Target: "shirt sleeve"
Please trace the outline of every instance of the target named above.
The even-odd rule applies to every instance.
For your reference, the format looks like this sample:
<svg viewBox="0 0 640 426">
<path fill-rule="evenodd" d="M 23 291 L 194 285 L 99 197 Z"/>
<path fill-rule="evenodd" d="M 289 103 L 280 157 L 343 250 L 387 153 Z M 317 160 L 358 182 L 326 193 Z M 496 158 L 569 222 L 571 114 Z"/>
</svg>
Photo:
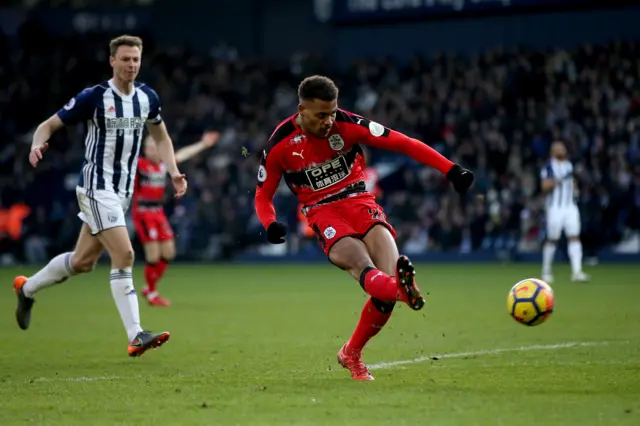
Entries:
<svg viewBox="0 0 640 426">
<path fill-rule="evenodd" d="M 65 125 L 71 125 L 91 119 L 94 114 L 96 106 L 94 100 L 95 98 L 93 89 L 89 88 L 84 90 L 68 101 L 56 114 Z"/>
<path fill-rule="evenodd" d="M 540 178 L 543 180 L 548 179 L 553 179 L 554 177 L 553 170 L 551 166 L 551 164 L 547 163 L 541 170 L 540 174 Z"/>
<path fill-rule="evenodd" d="M 272 223 L 276 221 L 276 214 L 273 199 L 282 177 L 283 170 L 279 156 L 279 151 L 276 146 L 268 152 L 263 150 L 257 176 L 257 185 L 255 197 L 255 207 L 257 216 L 261 222 L 265 229 Z"/>
<path fill-rule="evenodd" d="M 450 170 L 454 163 L 421 141 L 411 138 L 404 134 L 387 128 L 380 124 L 358 116 L 354 116 L 354 124 L 350 125 L 356 127 L 356 131 L 359 132 L 362 142 L 367 145 L 382 149 L 389 150 L 401 153 L 423 164 L 436 169 L 445 174 Z"/>
<path fill-rule="evenodd" d="M 155 125 L 159 124 L 163 121 L 161 115 L 161 108 L 162 110 L 161 102 L 159 96 L 155 90 L 148 86 L 144 85 L 141 88 L 148 97 L 149 105 L 149 112 L 147 118 L 146 123 Z"/>
</svg>

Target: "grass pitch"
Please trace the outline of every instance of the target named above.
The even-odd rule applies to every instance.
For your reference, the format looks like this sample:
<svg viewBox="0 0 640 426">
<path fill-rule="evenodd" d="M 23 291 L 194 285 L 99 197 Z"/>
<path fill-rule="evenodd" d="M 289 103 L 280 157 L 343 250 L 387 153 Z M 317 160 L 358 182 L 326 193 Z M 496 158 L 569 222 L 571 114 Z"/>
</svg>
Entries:
<svg viewBox="0 0 640 426">
<path fill-rule="evenodd" d="M 364 360 L 373 367 L 374 382 L 356 382 L 336 364 L 336 352 L 352 333 L 365 298 L 358 284 L 329 263 L 310 266 L 207 265 L 199 266 L 170 266 L 159 288 L 175 305 L 170 308 L 151 308 L 141 301 L 142 326 L 156 331 L 170 330 L 173 338 L 164 347 L 133 360 L 126 356 L 126 337 L 110 293 L 108 271 L 105 267 L 38 294 L 31 327 L 26 333 L 18 329 L 13 317 L 15 305 L 11 284 L 13 275 L 34 270 L 0 269 L 5 288 L 0 299 L 2 318 L 0 335 L 0 425 L 29 424 L 58 425 L 414 425 L 509 425 L 513 424 L 594 425 L 639 425 L 640 417 L 640 266 L 598 266 L 589 270 L 594 281 L 587 284 L 570 284 L 568 268 L 556 266 L 556 311 L 547 323 L 530 329 L 515 322 L 506 314 L 506 294 L 515 281 L 538 274 L 538 265 L 418 265 L 418 282 L 428 295 L 425 310 L 416 313 L 399 304 L 389 324 L 364 351 Z M 142 267 L 135 269 L 136 287 L 142 289 Z"/>
</svg>

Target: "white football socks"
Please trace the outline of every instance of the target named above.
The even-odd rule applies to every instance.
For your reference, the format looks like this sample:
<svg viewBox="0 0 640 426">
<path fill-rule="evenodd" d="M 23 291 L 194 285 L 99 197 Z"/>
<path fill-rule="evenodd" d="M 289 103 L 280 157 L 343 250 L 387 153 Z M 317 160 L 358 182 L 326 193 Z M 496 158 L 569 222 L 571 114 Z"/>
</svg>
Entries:
<svg viewBox="0 0 640 426">
<path fill-rule="evenodd" d="M 123 269 L 111 269 L 110 279 L 112 294 L 128 336 L 129 342 L 133 340 L 138 333 L 142 331 L 140 324 L 140 318 L 138 300 L 133 283 L 131 267 Z"/>
<path fill-rule="evenodd" d="M 543 275 L 547 274 L 551 274 L 551 267 L 555 253 L 556 249 L 556 244 L 547 242 L 543 247 L 543 262 L 542 271 Z"/>
<path fill-rule="evenodd" d="M 71 267 L 70 261 L 72 253 L 71 252 L 67 252 L 54 257 L 45 267 L 29 278 L 23 287 L 24 294 L 28 297 L 33 298 L 36 293 L 43 289 L 65 281 L 69 277 L 76 274 Z"/>
<path fill-rule="evenodd" d="M 582 245 L 580 241 L 568 241 L 568 253 L 570 260 L 572 271 L 574 275 L 582 272 L 582 260 L 583 252 Z"/>
</svg>

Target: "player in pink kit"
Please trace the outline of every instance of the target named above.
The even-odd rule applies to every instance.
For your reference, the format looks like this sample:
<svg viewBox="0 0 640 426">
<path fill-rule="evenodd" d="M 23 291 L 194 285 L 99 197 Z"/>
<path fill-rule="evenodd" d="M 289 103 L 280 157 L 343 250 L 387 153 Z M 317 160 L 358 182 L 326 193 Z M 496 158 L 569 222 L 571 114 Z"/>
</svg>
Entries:
<svg viewBox="0 0 640 426">
<path fill-rule="evenodd" d="M 167 167 L 161 160 L 155 143 L 151 137 L 147 137 L 144 146 L 144 157 L 139 158 L 135 190 L 132 207 L 132 216 L 138 236 L 144 248 L 146 264 L 144 271 L 146 285 L 142 292 L 148 303 L 152 306 L 170 306 L 170 302 L 157 292 L 157 284 L 167 269 L 169 262 L 175 258 L 175 244 L 173 231 L 164 211 L 163 204 L 167 182 Z M 176 163 L 179 164 L 194 157 L 203 151 L 215 145 L 220 136 L 218 132 L 208 131 L 203 134 L 200 141 L 180 149 L 175 153 Z"/>
<path fill-rule="evenodd" d="M 361 352 L 367 342 L 381 330 L 390 317 L 396 301 L 407 303 L 413 311 L 424 307 L 424 300 L 414 280 L 414 267 L 406 256 L 400 256 L 394 239 L 396 231 L 387 221 L 383 210 L 376 202 L 374 195 L 366 190 L 365 177 L 366 166 L 361 144 L 399 152 L 440 171 L 459 193 L 465 193 L 474 181 L 473 173 L 450 161 L 423 143 L 365 118 L 338 108 L 338 89 L 329 78 L 321 76 L 312 76 L 300 83 L 298 112 L 281 123 L 273 133 L 262 155 L 255 198 L 256 213 L 266 230 L 268 241 L 275 244 L 283 243 L 287 232 L 287 226 L 277 221 L 273 198 L 282 177 L 303 206 L 303 211 L 330 261 L 359 281 L 363 289 L 371 296 L 366 303 L 352 337 L 339 351 L 338 360 L 342 366 L 350 370 L 353 380 L 374 380 L 362 359 Z"/>
</svg>

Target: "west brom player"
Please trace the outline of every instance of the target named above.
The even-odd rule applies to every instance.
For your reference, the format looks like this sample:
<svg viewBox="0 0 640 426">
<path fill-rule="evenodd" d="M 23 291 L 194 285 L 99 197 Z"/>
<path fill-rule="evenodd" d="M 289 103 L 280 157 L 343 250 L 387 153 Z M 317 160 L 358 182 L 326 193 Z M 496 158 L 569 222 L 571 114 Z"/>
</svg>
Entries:
<svg viewBox="0 0 640 426">
<path fill-rule="evenodd" d="M 62 282 L 73 275 L 92 271 L 105 248 L 111 257 L 110 281 L 112 294 L 128 336 L 128 354 L 133 357 L 142 355 L 146 350 L 162 345 L 171 337 L 168 332 L 154 333 L 141 329 L 138 302 L 132 279 L 134 253 L 125 224 L 125 213 L 129 206 L 134 187 L 137 162 L 144 123 L 157 144 L 160 156 L 171 175 L 177 198 L 181 197 L 187 189 L 186 177 L 178 171 L 172 143 L 160 114 L 160 102 L 157 94 L 149 86 L 135 82 L 141 64 L 142 42 L 138 37 L 123 35 L 110 42 L 110 64 L 113 69 L 113 78 L 79 93 L 55 114 L 39 125 L 34 135 L 29 160 L 35 168 L 48 147 L 48 141 L 52 134 L 63 126 L 82 122 L 86 123 L 85 157 L 76 191 L 80 211 L 79 216 L 83 223 L 75 249 L 54 258 L 41 270 L 29 278 L 21 276 L 15 278 L 14 286 L 18 299 L 16 317 L 19 327 L 25 331 L 29 326 L 35 294 L 41 290 Z"/>
<path fill-rule="evenodd" d="M 582 271 L 582 245 L 580 239 L 580 231 L 581 227 L 579 211 L 574 199 L 574 188 L 573 165 L 566 159 L 567 151 L 565 145 L 559 141 L 555 141 L 551 147 L 551 157 L 541 172 L 541 183 L 543 192 L 546 193 L 546 217 L 547 229 L 546 242 L 543 247 L 543 256 L 542 279 L 550 283 L 553 282 L 552 267 L 551 267 L 557 244 L 563 230 L 568 240 L 568 250 L 572 271 L 572 281 L 585 282 L 590 278 Z"/>
<path fill-rule="evenodd" d="M 146 264 L 144 270 L 146 285 L 142 292 L 150 306 L 170 306 L 170 302 L 157 292 L 157 285 L 168 267 L 169 262 L 175 258 L 175 244 L 173 230 L 164 212 L 163 203 L 166 185 L 167 166 L 161 160 L 155 141 L 149 136 L 144 143 L 144 157 L 139 159 L 135 193 L 132 206 L 132 216 L 139 239 L 144 248 Z M 202 136 L 201 140 L 197 142 L 182 148 L 175 153 L 176 161 L 179 164 L 197 155 L 204 150 L 215 145 L 221 135 L 216 131 L 207 131 Z"/>
</svg>

